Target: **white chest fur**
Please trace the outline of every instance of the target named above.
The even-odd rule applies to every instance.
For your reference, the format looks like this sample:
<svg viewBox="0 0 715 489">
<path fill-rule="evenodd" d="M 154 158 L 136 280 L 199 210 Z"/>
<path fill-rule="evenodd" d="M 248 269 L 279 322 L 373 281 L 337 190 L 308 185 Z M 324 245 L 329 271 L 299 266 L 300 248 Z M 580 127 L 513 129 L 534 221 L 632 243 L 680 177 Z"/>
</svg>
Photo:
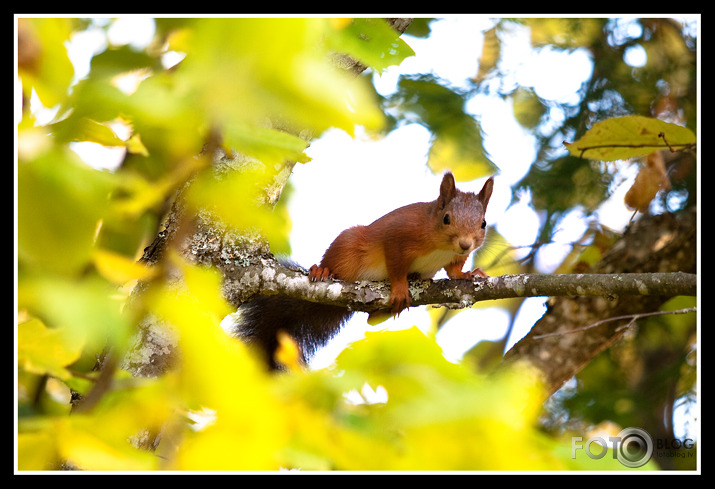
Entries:
<svg viewBox="0 0 715 489">
<path fill-rule="evenodd" d="M 432 278 L 439 270 L 453 261 L 457 256 L 452 250 L 436 250 L 428 254 L 421 256 L 414 260 L 409 270 L 410 273 L 419 273 L 421 278 L 426 279 Z"/>
<path fill-rule="evenodd" d="M 418 273 L 422 279 L 427 279 L 431 278 L 440 270 L 445 266 L 453 261 L 457 256 L 453 251 L 447 250 L 437 250 L 425 255 L 421 256 L 414 260 L 409 269 L 408 274 Z M 365 267 L 361 269 L 360 274 L 357 280 L 363 280 L 378 281 L 387 279 L 388 275 L 384 260 L 374 267 Z"/>
</svg>

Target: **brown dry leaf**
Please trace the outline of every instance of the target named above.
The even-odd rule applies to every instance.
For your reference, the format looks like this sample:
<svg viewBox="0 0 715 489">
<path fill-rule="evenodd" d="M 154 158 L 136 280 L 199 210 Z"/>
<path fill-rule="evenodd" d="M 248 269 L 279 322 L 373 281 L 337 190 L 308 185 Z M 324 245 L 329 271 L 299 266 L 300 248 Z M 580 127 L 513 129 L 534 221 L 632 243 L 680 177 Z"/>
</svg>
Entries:
<svg viewBox="0 0 715 489">
<path fill-rule="evenodd" d="M 652 200 L 661 189 L 670 190 L 671 186 L 666 172 L 664 159 L 661 150 L 648 155 L 646 159 L 646 164 L 642 167 L 637 176 L 633 185 L 626 194 L 624 200 L 628 208 L 642 212 L 646 211 L 649 205 Z"/>
<path fill-rule="evenodd" d="M 480 83 L 486 78 L 487 74 L 495 68 L 500 57 L 501 47 L 500 41 L 497 35 L 496 27 L 492 27 L 492 28 L 484 32 L 484 38 L 482 52 L 479 61 L 478 73 L 474 78 L 474 83 Z"/>
</svg>

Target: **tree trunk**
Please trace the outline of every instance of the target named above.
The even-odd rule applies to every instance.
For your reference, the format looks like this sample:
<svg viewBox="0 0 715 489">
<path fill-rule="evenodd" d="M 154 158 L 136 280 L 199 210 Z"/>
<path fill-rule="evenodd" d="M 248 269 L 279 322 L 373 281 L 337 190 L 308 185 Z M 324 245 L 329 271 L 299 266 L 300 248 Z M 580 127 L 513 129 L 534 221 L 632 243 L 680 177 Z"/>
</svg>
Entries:
<svg viewBox="0 0 715 489">
<path fill-rule="evenodd" d="M 548 303 L 548 310 L 527 335 L 514 345 L 505 355 L 505 362 L 525 361 L 540 370 L 550 394 L 554 392 L 577 373 L 597 355 L 609 347 L 622 336 L 630 319 L 611 321 L 571 334 L 556 334 L 578 329 L 608 318 L 634 315 L 655 311 L 670 297 L 647 296 L 601 297 L 565 297 L 551 298 Z M 593 266 L 589 273 L 637 273 L 682 271 L 692 273 L 696 272 L 697 224 L 696 207 L 682 213 L 646 216 L 632 224 L 621 238 L 600 262 Z"/>
</svg>

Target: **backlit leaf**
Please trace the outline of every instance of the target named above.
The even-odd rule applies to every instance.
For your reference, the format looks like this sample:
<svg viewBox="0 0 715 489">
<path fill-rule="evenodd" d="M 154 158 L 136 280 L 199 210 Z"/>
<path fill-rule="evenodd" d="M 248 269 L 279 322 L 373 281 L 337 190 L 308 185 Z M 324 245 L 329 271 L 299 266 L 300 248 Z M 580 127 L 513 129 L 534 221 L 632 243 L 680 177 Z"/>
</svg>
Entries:
<svg viewBox="0 0 715 489">
<path fill-rule="evenodd" d="M 479 66 L 477 75 L 475 77 L 475 82 L 479 83 L 484 80 L 491 71 L 496 68 L 501 52 L 501 42 L 497 35 L 497 27 L 492 27 L 484 32 L 483 36 L 484 36 L 482 52 L 479 59 Z"/>
<path fill-rule="evenodd" d="M 565 143 L 570 153 L 574 156 L 605 161 L 613 161 L 647 155 L 654 151 L 672 148 L 676 150 L 689 148 L 696 143 L 696 136 L 690 129 L 657 119 L 641 116 L 633 115 L 609 119 L 598 122 L 574 143 Z"/>
<path fill-rule="evenodd" d="M 56 455 L 56 448 L 54 442 L 54 433 L 50 430 L 44 430 L 30 433 L 18 433 L 17 440 L 17 457 L 18 469 L 21 471 L 31 471 L 48 470 L 53 469 L 58 462 Z"/>
<path fill-rule="evenodd" d="M 429 155 L 428 164 L 434 173 L 441 173 L 447 169 L 451 169 L 458 180 L 471 180 L 495 173 L 496 167 L 486 155 L 483 148 L 481 130 L 477 121 L 464 111 L 464 100 L 457 92 L 442 84 L 432 76 L 425 75 L 413 77 L 401 76 L 398 86 L 398 91 L 392 98 L 392 103 L 398 105 L 408 116 L 411 121 L 420 123 L 429 129 L 433 135 Z"/>
<path fill-rule="evenodd" d="M 196 22 L 187 47 L 187 54 L 177 72 L 179 81 L 192 89 L 196 106 L 201 108 L 210 120 L 220 126 L 226 122 L 256 124 L 267 118 L 283 120 L 292 125 L 321 132 L 330 127 L 338 127 L 352 134 L 355 124 L 361 124 L 374 129 L 382 125 L 382 116 L 363 80 L 353 78 L 331 66 L 322 43 L 322 37 L 335 35 L 328 19 L 310 18 L 279 18 L 275 19 L 202 19 Z"/>
<path fill-rule="evenodd" d="M 74 75 L 74 68 L 68 57 L 66 43 L 69 39 L 72 26 L 72 19 L 66 18 L 27 18 L 18 20 L 18 73 L 22 80 L 22 90 L 28 97 L 34 89 L 43 105 L 50 108 L 62 103 L 66 99 L 68 89 Z"/>
<path fill-rule="evenodd" d="M 108 126 L 86 117 L 78 118 L 72 118 L 66 119 L 51 126 L 56 137 L 60 140 L 64 139 L 72 141 L 83 141 L 94 142 L 106 146 L 124 146 L 125 142 L 117 136 L 115 132 Z"/>
<path fill-rule="evenodd" d="M 379 73 L 383 71 L 389 66 L 398 65 L 406 58 L 415 54 L 405 41 L 399 37 L 399 33 L 390 27 L 384 19 L 376 18 L 356 18 L 344 28 L 337 31 L 339 35 L 333 36 L 333 46 L 336 52 L 350 55 L 365 65 L 373 68 Z"/>
<path fill-rule="evenodd" d="M 278 469 L 277 451 L 285 439 L 284 416 L 280 404 L 270 391 L 268 380 L 244 344 L 226 334 L 220 326 L 220 321 L 231 311 L 221 298 L 219 278 L 215 271 L 182 263 L 174 258 L 183 271 L 185 280 L 179 287 L 166 287 L 154 296 L 154 309 L 158 315 L 176 328 L 180 336 L 181 364 L 179 375 L 180 390 L 189 408 L 206 407 L 216 412 L 216 421 L 206 428 L 188 436 L 172 463 L 178 469 L 238 470 L 243 469 Z"/>
<path fill-rule="evenodd" d="M 512 96 L 513 98 L 513 109 L 515 119 L 524 127 L 528 129 L 532 129 L 540 122 L 541 118 L 546 111 L 546 108 L 535 93 L 531 90 L 519 87 Z"/>
<path fill-rule="evenodd" d="M 109 174 L 89 168 L 71 152 L 62 147 L 52 151 L 48 151 L 30 161 L 20 161 L 18 165 L 18 256 L 21 263 L 42 269 L 72 274 L 82 269 L 90 260 L 97 224 L 108 208 L 109 193 L 114 187 L 113 177 Z"/>
<path fill-rule="evenodd" d="M 195 209 L 201 209 L 209 211 L 223 223 L 239 231 L 258 230 L 268 239 L 274 252 L 284 252 L 289 249 L 287 238 L 290 227 L 290 222 L 287 215 L 282 212 L 275 212 L 262 203 L 262 187 L 270 184 L 271 168 L 264 172 L 258 171 L 233 172 L 220 176 L 207 172 L 199 176 L 192 184 L 187 194 L 187 202 Z"/>
<path fill-rule="evenodd" d="M 93 255 L 93 262 L 101 274 L 109 280 L 117 284 L 121 285 L 132 280 L 148 280 L 157 272 L 131 258 L 106 250 L 97 249 Z"/>
<path fill-rule="evenodd" d="M 277 164 L 281 164 L 286 161 L 306 162 L 310 160 L 303 152 L 308 144 L 305 140 L 285 132 L 270 128 L 244 124 L 226 124 L 224 128 L 223 136 L 225 145 L 249 156 L 253 157 L 270 166 Z"/>
<path fill-rule="evenodd" d="M 18 361 L 21 367 L 30 372 L 42 375 L 47 374 L 63 379 L 69 378 L 69 374 L 65 367 L 76 361 L 79 357 L 85 343 L 77 336 L 70 336 L 65 329 L 48 329 L 39 319 L 31 319 L 18 325 Z"/>
<path fill-rule="evenodd" d="M 128 319 L 122 314 L 119 300 L 114 297 L 115 287 L 95 277 L 90 277 L 82 280 L 68 279 L 36 274 L 24 277 L 18 288 L 18 303 L 20 307 L 25 308 L 32 314 L 42 318 L 50 327 L 62 329 L 68 340 L 80 345 L 86 341 L 87 347 L 94 353 L 99 353 L 108 343 L 121 349 L 126 343 L 131 329 Z"/>
</svg>

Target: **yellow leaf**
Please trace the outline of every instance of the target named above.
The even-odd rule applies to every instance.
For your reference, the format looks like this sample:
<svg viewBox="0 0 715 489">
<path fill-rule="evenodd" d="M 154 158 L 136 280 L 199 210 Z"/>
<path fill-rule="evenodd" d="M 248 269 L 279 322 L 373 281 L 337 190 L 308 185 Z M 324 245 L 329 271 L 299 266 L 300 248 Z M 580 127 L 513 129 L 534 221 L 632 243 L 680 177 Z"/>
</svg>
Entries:
<svg viewBox="0 0 715 489">
<path fill-rule="evenodd" d="M 690 129 L 654 118 L 633 115 L 608 119 L 598 122 L 574 143 L 564 143 L 573 156 L 605 161 L 612 161 L 642 156 L 649 154 L 656 150 L 669 149 L 675 150 L 691 148 L 696 142 L 696 136 Z"/>
<path fill-rule="evenodd" d="M 448 132 L 436 135 L 433 141 L 428 154 L 429 159 L 428 164 L 434 173 L 440 173 L 450 169 L 458 181 L 468 181 L 494 174 L 496 170 L 495 166 L 483 152 L 481 136 L 476 132 L 469 137 L 458 134 L 452 134 Z"/>
<path fill-rule="evenodd" d="M 61 457 L 82 469 L 89 470 L 133 471 L 156 469 L 158 461 L 153 454 L 134 448 L 127 439 L 117 440 L 107 439 L 102 432 L 87 430 L 78 423 L 76 418 L 66 418 L 59 421 L 56 426 L 56 439 Z"/>
<path fill-rule="evenodd" d="M 43 431 L 27 433 L 18 433 L 17 440 L 17 453 L 18 469 L 21 471 L 32 470 L 30 471 L 49 470 L 53 469 L 58 461 L 56 454 L 56 448 L 53 435 L 48 429 Z"/>
<path fill-rule="evenodd" d="M 351 18 L 332 18 L 330 19 L 329 20 L 331 25 L 336 29 L 343 29 L 350 25 L 353 21 L 353 19 Z"/>
<path fill-rule="evenodd" d="M 601 36 L 601 30 L 603 26 L 603 20 L 596 18 L 530 18 L 526 22 L 531 32 L 531 41 L 534 46 L 542 46 L 546 44 L 555 44 L 562 48 L 575 48 L 591 44 L 593 40 Z"/>
<path fill-rule="evenodd" d="M 303 369 L 301 361 L 300 349 L 295 340 L 287 333 L 283 331 L 279 331 L 278 336 L 278 347 L 275 354 L 276 361 L 291 371 L 299 371 Z"/>
<path fill-rule="evenodd" d="M 51 424 L 42 430 L 50 434 L 61 459 L 84 470 L 155 470 L 161 460 L 156 454 L 140 448 L 142 438 L 155 436 L 176 413 L 177 406 L 171 389 L 174 384 L 174 377 L 168 375 L 158 379 L 132 379 L 127 384 L 123 380 L 121 371 L 115 378 L 111 389 L 105 393 L 89 413 L 76 413 L 68 417 L 58 417 L 51 420 Z M 26 423 L 23 429 L 38 428 L 38 423 Z"/>
<path fill-rule="evenodd" d="M 478 83 L 484 80 L 488 73 L 492 71 L 496 66 L 500 58 L 501 44 L 496 32 L 496 27 L 492 27 L 492 28 L 484 32 L 484 37 L 482 51 L 479 60 L 479 66 L 475 81 Z"/>
<path fill-rule="evenodd" d="M 144 145 L 139 134 L 134 134 L 126 141 L 126 145 L 127 149 L 130 153 L 137 154 L 144 156 L 149 156 L 149 151 Z"/>
<path fill-rule="evenodd" d="M 179 335 L 182 363 L 180 380 L 191 403 L 215 409 L 228 404 L 253 388 L 260 390 L 260 382 L 263 377 L 258 363 L 249 353 L 245 345 L 229 335 L 221 328 L 220 323 L 232 310 L 222 298 L 220 277 L 216 271 L 185 263 L 177 255 L 170 255 L 170 259 L 181 269 L 184 275 L 184 281 L 174 286 L 167 286 L 155 292 L 151 299 L 153 312 L 177 329 Z M 242 384 L 241 391 L 226 391 L 224 386 L 233 384 L 244 375 L 251 380 Z"/>
<path fill-rule="evenodd" d="M 113 282 L 120 285 L 133 280 L 147 280 L 154 276 L 156 270 L 117 253 L 106 250 L 98 249 L 93 252 L 93 261 L 98 270 L 104 277 Z"/>
<path fill-rule="evenodd" d="M 110 285 L 104 280 L 94 276 L 81 280 L 68 280 L 42 276 L 25 277 L 18 285 L 18 301 L 20 306 L 26 308 L 30 313 L 42 318 L 53 327 L 52 331 L 63 331 L 70 342 L 78 348 L 82 345 L 88 352 L 93 351 L 98 352 L 107 347 L 108 343 L 119 348 L 123 347 L 128 339 L 133 325 L 127 316 L 121 313 L 121 304 L 116 296 L 116 286 Z"/>
<path fill-rule="evenodd" d="M 263 423 L 252 423 L 252 419 L 241 419 L 227 420 L 219 414 L 219 422 L 197 433 L 189 433 L 179 448 L 173 469 L 182 470 L 219 470 L 226 471 L 249 470 L 254 471 L 277 470 L 281 467 L 278 462 L 279 443 L 283 442 L 283 435 L 272 431 L 263 431 Z M 252 414 L 260 416 L 260 412 Z"/>
<path fill-rule="evenodd" d="M 117 134 L 108 126 L 86 117 L 82 117 L 77 121 L 73 121 L 72 133 L 72 140 L 77 141 L 84 141 L 95 142 L 104 146 L 124 146 L 125 142 L 117 136 Z M 74 119 L 68 119 L 54 125 L 56 127 L 64 124 L 68 121 Z"/>
<path fill-rule="evenodd" d="M 220 277 L 212 270 L 184 263 L 176 256 L 169 256 L 183 272 L 184 283 L 154 291 L 151 301 L 154 313 L 175 327 L 178 333 L 181 362 L 177 377 L 180 394 L 185 405 L 192 409 L 208 408 L 216 412 L 215 423 L 187 437 L 175 458 L 170 461 L 170 467 L 183 470 L 211 469 L 234 470 L 246 469 L 261 470 L 278 468 L 275 458 L 286 440 L 286 411 L 281 410 L 281 401 L 271 390 L 271 385 L 258 360 L 252 356 L 246 345 L 228 335 L 220 326 L 220 322 L 230 311 L 221 298 Z"/>
<path fill-rule="evenodd" d="M 65 367 L 79 359 L 85 341 L 78 339 L 76 335 L 72 337 L 68 336 L 65 329 L 48 329 L 39 319 L 31 319 L 18 326 L 18 361 L 21 367 L 30 372 L 38 374 L 48 374 L 66 380 L 70 375 Z"/>
<path fill-rule="evenodd" d="M 368 319 L 368 324 L 372 326 L 376 326 L 387 320 L 393 316 L 389 310 L 379 310 L 369 314 Z"/>
<path fill-rule="evenodd" d="M 66 99 L 69 87 L 74 75 L 74 69 L 67 52 L 66 43 L 70 37 L 73 19 L 67 18 L 27 18 L 18 20 L 18 73 L 22 80 L 22 88 L 28 97 L 34 88 L 44 107 L 53 107 Z"/>
</svg>

